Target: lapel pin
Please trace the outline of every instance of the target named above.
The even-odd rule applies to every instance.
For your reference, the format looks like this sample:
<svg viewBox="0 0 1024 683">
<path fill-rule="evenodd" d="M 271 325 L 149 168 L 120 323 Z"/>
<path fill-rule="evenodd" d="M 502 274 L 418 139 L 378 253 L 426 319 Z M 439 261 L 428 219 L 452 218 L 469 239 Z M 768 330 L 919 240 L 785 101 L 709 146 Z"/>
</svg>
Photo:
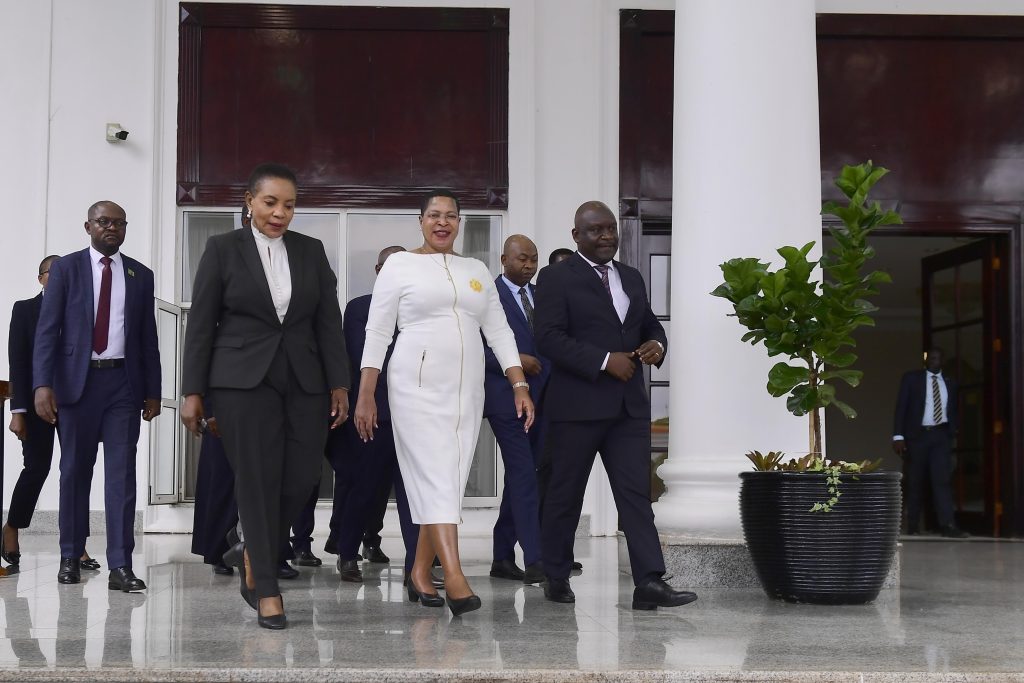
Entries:
<svg viewBox="0 0 1024 683">
<path fill-rule="evenodd" d="M 127 274 L 132 277 L 135 277 L 135 272 L 130 268 L 127 269 Z"/>
</svg>

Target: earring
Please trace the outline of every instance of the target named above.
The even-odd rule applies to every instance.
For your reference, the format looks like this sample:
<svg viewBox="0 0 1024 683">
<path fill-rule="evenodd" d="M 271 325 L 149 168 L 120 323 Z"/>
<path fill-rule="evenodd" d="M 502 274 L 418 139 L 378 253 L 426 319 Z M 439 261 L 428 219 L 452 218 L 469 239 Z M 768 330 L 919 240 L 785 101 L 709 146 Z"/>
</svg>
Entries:
<svg viewBox="0 0 1024 683">
<path fill-rule="evenodd" d="M 251 207 L 247 209 L 246 219 L 251 219 L 252 215 Z"/>
</svg>

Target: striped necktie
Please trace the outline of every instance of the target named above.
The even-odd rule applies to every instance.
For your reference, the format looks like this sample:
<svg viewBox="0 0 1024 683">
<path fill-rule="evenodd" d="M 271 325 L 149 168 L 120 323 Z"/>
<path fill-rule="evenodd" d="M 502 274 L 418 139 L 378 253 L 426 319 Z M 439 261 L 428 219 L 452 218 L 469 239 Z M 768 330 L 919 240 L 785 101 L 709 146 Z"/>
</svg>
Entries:
<svg viewBox="0 0 1024 683">
<path fill-rule="evenodd" d="M 931 374 L 932 382 L 931 391 L 932 389 L 933 411 L 933 419 L 935 424 L 938 425 L 943 422 L 943 408 L 940 388 L 939 386 L 937 374 Z"/>
</svg>

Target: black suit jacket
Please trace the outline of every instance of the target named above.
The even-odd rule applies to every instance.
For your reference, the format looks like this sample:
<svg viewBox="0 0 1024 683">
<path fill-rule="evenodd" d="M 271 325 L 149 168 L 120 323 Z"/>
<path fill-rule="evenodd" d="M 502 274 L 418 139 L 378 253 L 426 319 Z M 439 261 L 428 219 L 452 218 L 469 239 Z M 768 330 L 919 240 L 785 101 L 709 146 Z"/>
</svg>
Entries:
<svg viewBox="0 0 1024 683">
<path fill-rule="evenodd" d="M 43 295 L 41 293 L 34 298 L 15 302 L 13 307 L 9 333 L 9 358 L 10 378 L 12 385 L 11 410 L 23 410 L 34 414 L 34 403 L 32 373 L 32 356 L 35 333 L 42 304 Z"/>
<path fill-rule="evenodd" d="M 901 435 L 908 439 L 917 438 L 923 431 L 922 423 L 925 407 L 926 393 L 930 388 L 927 370 L 923 369 L 906 372 L 902 377 L 896 406 L 894 422 L 894 435 Z M 958 388 L 955 382 L 943 375 L 947 393 L 947 410 L 948 428 L 951 435 L 955 435 L 958 427 Z"/>
<path fill-rule="evenodd" d="M 535 312 L 535 329 L 538 351 L 552 362 L 553 367 L 545 398 L 546 414 L 549 419 L 578 421 L 611 419 L 623 416 L 650 419 L 650 401 L 639 366 L 629 382 L 621 382 L 600 369 L 608 352 L 632 352 L 647 340 L 657 340 L 667 348 L 667 339 L 663 327 L 651 310 L 642 276 L 636 269 L 614 261 L 630 304 L 624 321 L 620 322 L 611 300 L 595 270 L 577 253 L 570 258 L 540 270 Z"/>
<path fill-rule="evenodd" d="M 251 229 L 245 228 L 209 238 L 194 281 L 192 306 L 188 316 L 183 361 L 182 394 L 205 394 L 209 388 L 252 389 L 262 382 L 279 347 L 283 349 L 302 389 L 309 393 L 323 393 L 334 388 L 349 388 L 350 378 L 335 278 L 320 240 L 289 231 L 283 237 L 289 261 L 292 291 L 288 312 L 283 322 L 279 321 Z"/>
</svg>

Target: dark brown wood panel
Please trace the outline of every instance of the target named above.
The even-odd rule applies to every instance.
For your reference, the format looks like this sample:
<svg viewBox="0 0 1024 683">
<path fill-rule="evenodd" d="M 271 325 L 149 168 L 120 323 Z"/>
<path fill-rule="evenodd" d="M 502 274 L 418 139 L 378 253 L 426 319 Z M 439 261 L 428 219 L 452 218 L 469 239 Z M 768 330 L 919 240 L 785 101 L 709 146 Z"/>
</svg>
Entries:
<svg viewBox="0 0 1024 683">
<path fill-rule="evenodd" d="M 818 20 L 818 68 L 823 192 L 826 198 L 838 198 L 830 178 L 841 165 L 869 158 L 895 171 L 881 191 L 905 204 L 909 221 L 925 223 L 1020 222 L 1024 191 L 1024 75 L 1024 17 L 953 17 L 821 15 Z"/>
<path fill-rule="evenodd" d="M 1004 505 L 1001 534 L 1024 536 L 1024 381 L 1024 301 L 1022 297 L 1024 262 L 1024 116 L 1024 17 L 818 15 L 818 70 L 822 187 L 824 198 L 839 198 L 830 178 L 843 164 L 870 159 L 895 171 L 881 189 L 883 202 L 900 209 L 906 225 L 883 230 L 895 234 L 1000 235 L 1006 262 L 996 295 L 1006 296 L 1007 319 L 1000 323 L 1007 330 L 1002 346 L 1007 358 L 1000 371 L 1007 373 L 1009 397 L 1005 404 L 1009 452 L 996 476 Z"/>
<path fill-rule="evenodd" d="M 235 205 L 251 167 L 271 159 L 294 167 L 300 178 L 300 202 L 307 206 L 412 206 L 426 187 L 454 188 L 467 207 L 507 207 L 508 10 L 248 5 L 182 3 L 180 34 L 178 204 Z"/>
</svg>

